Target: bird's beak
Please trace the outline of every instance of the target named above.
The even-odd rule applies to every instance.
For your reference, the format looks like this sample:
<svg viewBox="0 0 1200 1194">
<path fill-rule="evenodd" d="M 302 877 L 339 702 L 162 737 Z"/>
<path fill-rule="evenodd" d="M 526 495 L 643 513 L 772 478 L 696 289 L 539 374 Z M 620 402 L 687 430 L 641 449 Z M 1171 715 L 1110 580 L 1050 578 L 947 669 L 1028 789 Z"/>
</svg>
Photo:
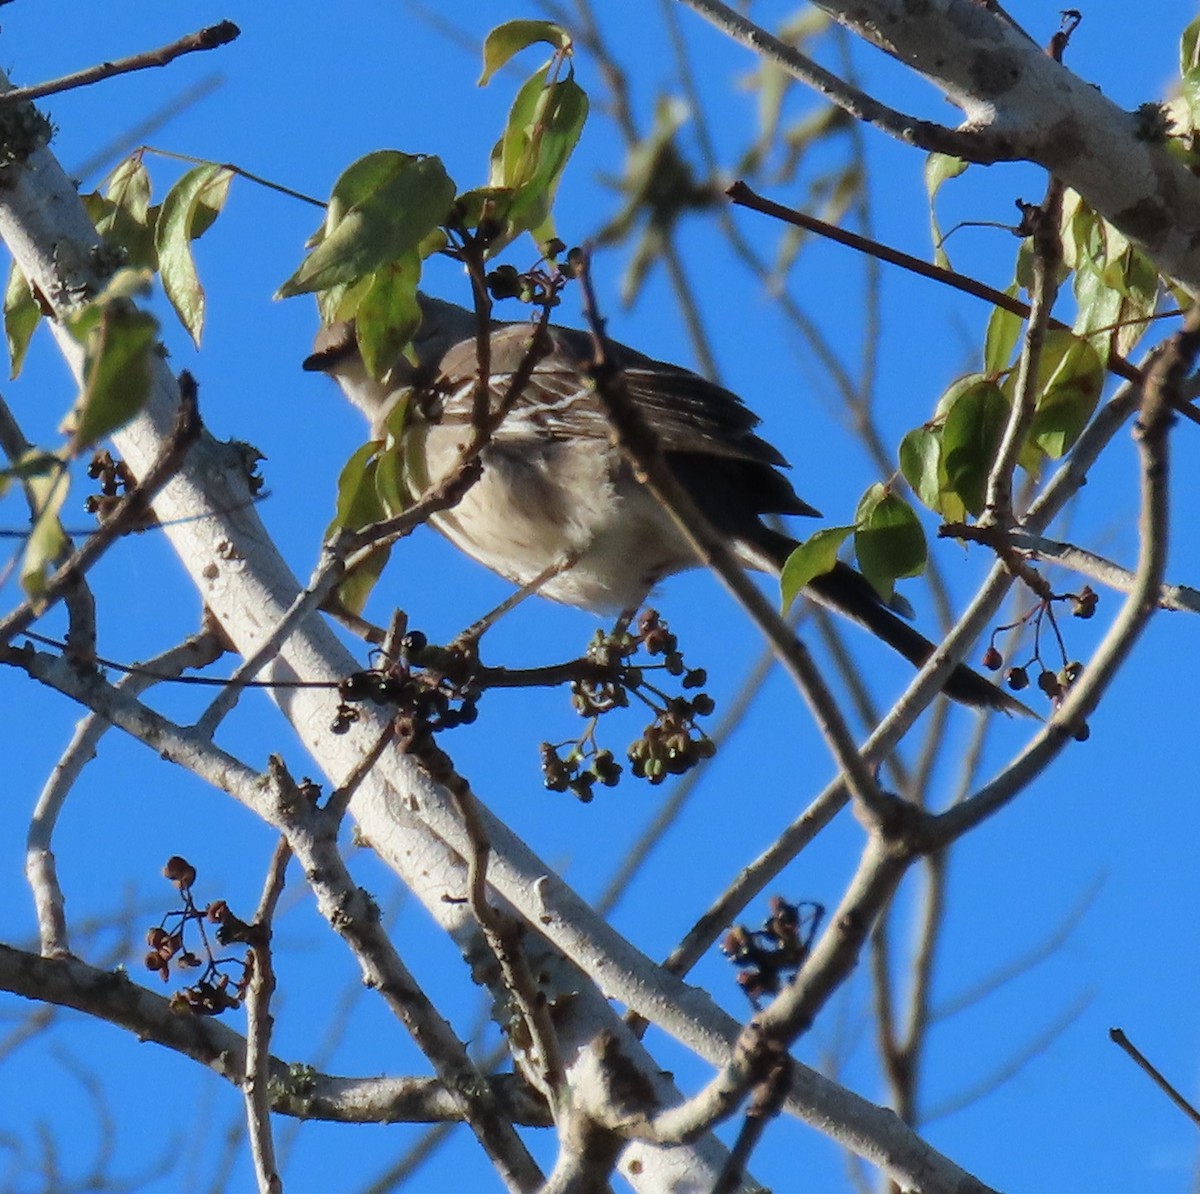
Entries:
<svg viewBox="0 0 1200 1194">
<path fill-rule="evenodd" d="M 333 373 L 341 366 L 347 365 L 359 355 L 353 321 L 340 321 L 320 329 L 315 337 L 312 353 L 302 361 L 303 371 Z"/>
</svg>

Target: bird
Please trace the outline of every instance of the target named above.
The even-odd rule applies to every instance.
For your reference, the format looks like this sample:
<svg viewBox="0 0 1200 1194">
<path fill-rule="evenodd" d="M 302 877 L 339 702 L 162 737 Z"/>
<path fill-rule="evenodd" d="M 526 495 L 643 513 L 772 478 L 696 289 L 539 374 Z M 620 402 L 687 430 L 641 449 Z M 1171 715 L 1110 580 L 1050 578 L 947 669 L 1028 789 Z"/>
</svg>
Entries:
<svg viewBox="0 0 1200 1194">
<path fill-rule="evenodd" d="M 517 372 L 535 358 L 528 380 L 480 453 L 481 474 L 457 504 L 430 517 L 434 527 L 468 555 L 518 586 L 536 585 L 541 596 L 600 614 L 632 613 L 661 580 L 702 563 L 669 514 L 641 482 L 615 442 L 608 418 L 591 382 L 595 340 L 585 331 L 548 323 L 541 334 L 529 320 L 489 322 L 489 399 L 496 411 Z M 783 455 L 756 432 L 761 421 L 738 395 L 687 369 L 654 359 L 620 343 L 605 344 L 609 362 L 621 372 L 628 395 L 657 438 L 664 462 L 742 564 L 777 576 L 798 541 L 763 520 L 772 515 L 818 517 L 820 512 L 799 497 L 782 470 L 789 467 Z M 478 379 L 478 321 L 474 312 L 419 291 L 421 321 L 411 346 L 376 379 L 367 371 L 351 319 L 321 327 L 302 369 L 329 374 L 371 424 L 373 438 L 383 439 L 386 420 L 398 402 L 409 400 L 401 438 L 409 483 L 418 496 L 457 470 L 473 430 L 473 409 Z M 863 626 L 917 667 L 930 658 L 935 646 L 895 611 L 907 603 L 884 601 L 862 573 L 842 561 L 810 581 L 804 595 Z M 1029 714 L 1026 706 L 962 663 L 943 683 L 944 694 L 971 707 Z"/>
</svg>

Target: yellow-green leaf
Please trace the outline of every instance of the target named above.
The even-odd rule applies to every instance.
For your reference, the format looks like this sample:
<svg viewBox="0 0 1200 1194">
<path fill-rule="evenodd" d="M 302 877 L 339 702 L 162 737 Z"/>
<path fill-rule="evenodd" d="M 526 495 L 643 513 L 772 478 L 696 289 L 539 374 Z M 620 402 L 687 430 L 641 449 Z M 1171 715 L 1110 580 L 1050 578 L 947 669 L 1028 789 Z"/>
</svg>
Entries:
<svg viewBox="0 0 1200 1194">
<path fill-rule="evenodd" d="M 497 71 L 522 50 L 533 44 L 548 43 L 560 54 L 569 54 L 572 46 L 572 38 L 561 26 L 549 21 L 539 20 L 517 19 L 497 27 L 488 34 L 483 47 L 484 70 L 478 82 L 479 87 L 486 85 Z"/>
<path fill-rule="evenodd" d="M 856 558 L 860 569 L 884 602 L 892 600 L 895 580 L 922 574 L 927 560 L 927 543 L 919 520 L 910 505 L 878 482 L 870 488 L 861 500 L 856 514 L 855 545 Z"/>
<path fill-rule="evenodd" d="M 833 526 L 818 531 L 797 546 L 786 560 L 780 576 L 781 608 L 786 611 L 809 583 L 816 577 L 831 571 L 837 562 L 838 553 L 842 545 L 854 530 L 854 526 Z"/>
<path fill-rule="evenodd" d="M 1104 368 L 1099 355 L 1091 344 L 1062 329 L 1052 329 L 1047 333 L 1039 369 L 1041 387 L 1029 433 L 1029 440 L 1052 459 L 1059 459 L 1072 446 L 1096 409 L 1104 383 Z"/>
<path fill-rule="evenodd" d="M 1020 336 L 1023 322 L 1021 317 L 1000 306 L 995 306 L 989 318 L 985 339 L 984 356 L 984 373 L 993 377 L 1005 371 L 1011 363 L 1013 351 Z M 1011 297 L 1016 297 L 1018 287 L 1012 285 L 1004 292 Z"/>
<path fill-rule="evenodd" d="M 416 250 L 423 240 L 449 217 L 456 190 L 439 158 L 414 156 L 394 151 L 378 151 L 354 162 L 337 181 L 329 203 L 323 237 L 294 274 L 279 288 L 278 297 L 287 297 L 352 282 Z"/>
<path fill-rule="evenodd" d="M 51 567 L 69 553 L 70 543 L 58 517 L 69 489 L 69 473 L 62 458 L 55 458 L 55 468 L 43 468 L 45 453 L 33 449 L 26 456 L 37 456 L 39 466 L 26 474 L 25 481 L 34 509 L 33 524 L 22 555 L 20 581 L 23 590 L 36 607 L 45 590 L 47 575 Z"/>
<path fill-rule="evenodd" d="M 931 510 L 941 512 L 940 499 L 942 484 L 940 429 L 936 430 L 930 427 L 921 427 L 911 430 L 902 440 L 899 451 L 899 461 L 902 474 L 919 500 Z"/>
<path fill-rule="evenodd" d="M 942 457 L 950 490 L 958 496 L 967 510 L 976 515 L 982 511 L 985 499 L 986 483 L 1009 416 L 1009 403 L 995 383 L 985 379 L 976 381 L 958 393 L 947 409 L 942 434 Z"/>
<path fill-rule="evenodd" d="M 967 170 L 968 163 L 962 159 L 942 153 L 935 152 L 930 154 L 926 160 L 924 176 L 930 207 L 931 234 L 933 242 L 935 263 L 944 268 L 949 268 L 949 259 L 943 248 L 943 236 L 937 219 L 935 202 L 937 194 L 943 184 L 948 180 L 959 176 Z"/>
<path fill-rule="evenodd" d="M 327 538 L 342 529 L 356 531 L 388 516 L 380 500 L 377 485 L 381 444 L 372 440 L 356 451 L 343 468 L 339 477 L 335 517 L 326 532 Z M 346 608 L 355 613 L 361 612 L 390 554 L 390 549 L 385 547 L 373 553 L 341 581 L 336 590 L 337 597 Z"/>
<path fill-rule="evenodd" d="M 41 318 L 41 311 L 19 266 L 15 260 L 11 264 L 4 297 L 4 325 L 10 360 L 10 378 L 15 378 L 19 375 L 31 337 Z"/>
<path fill-rule="evenodd" d="M 378 501 L 375 484 L 375 473 L 380 445 L 378 441 L 370 441 L 358 449 L 349 459 L 339 475 L 335 516 L 327 531 L 327 536 L 341 529 L 356 531 L 386 516 Z"/>
<path fill-rule="evenodd" d="M 493 241 L 493 251 L 525 231 L 531 231 L 539 243 L 549 238 L 553 231 L 548 222 L 553 197 L 566 164 L 580 136 L 588 111 L 588 97 L 572 79 L 548 83 L 548 67 L 541 69 L 524 84 L 513 103 L 505 131 L 493 150 L 489 186 L 512 191 L 506 214 L 507 228 Z"/>
<path fill-rule="evenodd" d="M 71 436 L 70 453 L 77 454 L 124 424 L 141 408 L 149 394 L 153 354 L 158 338 L 158 323 L 153 317 L 123 298 L 105 302 L 100 307 L 99 320 L 88 332 L 83 387 L 69 421 Z"/>
<path fill-rule="evenodd" d="M 227 167 L 209 163 L 192 168 L 174 185 L 161 206 L 155 226 L 155 243 L 160 273 L 165 291 L 180 320 L 198 348 L 204 324 L 205 295 L 196 270 L 191 245 L 213 222 L 224 204 L 233 175 Z"/>
<path fill-rule="evenodd" d="M 1180 77 L 1186 77 L 1192 72 L 1200 69 L 1200 17 L 1195 17 L 1185 28 L 1181 36 L 1180 49 Z"/>
<path fill-rule="evenodd" d="M 378 379 L 398 360 L 405 346 L 409 344 L 421 321 L 421 312 L 417 302 L 417 287 L 421 272 L 421 262 L 414 252 L 398 260 L 381 267 L 372 276 L 371 284 L 359 301 L 355 313 L 357 341 L 368 373 Z"/>
<path fill-rule="evenodd" d="M 390 556 L 391 546 L 383 546 L 372 551 L 365 559 L 346 574 L 335 590 L 335 597 L 345 609 L 354 614 L 361 614 Z"/>
<path fill-rule="evenodd" d="M 84 196 L 84 202 L 99 234 L 125 251 L 127 265 L 152 270 L 158 269 L 153 228 L 158 211 L 150 206 L 151 193 L 150 178 L 139 153 L 122 161 L 111 173 L 105 195 Z"/>
</svg>

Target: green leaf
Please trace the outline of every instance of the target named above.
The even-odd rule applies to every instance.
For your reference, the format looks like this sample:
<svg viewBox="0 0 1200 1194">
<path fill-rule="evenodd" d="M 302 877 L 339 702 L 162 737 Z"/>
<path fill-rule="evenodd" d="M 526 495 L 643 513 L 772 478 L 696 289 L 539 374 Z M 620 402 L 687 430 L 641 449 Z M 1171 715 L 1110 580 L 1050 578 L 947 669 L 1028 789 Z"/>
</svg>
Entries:
<svg viewBox="0 0 1200 1194">
<path fill-rule="evenodd" d="M 588 97 L 572 79 L 548 83 L 548 65 L 529 79 L 520 90 L 511 109 L 505 131 L 493 150 L 489 186 L 511 190 L 512 195 L 507 214 L 507 227 L 492 245 L 493 251 L 525 231 L 531 231 L 539 244 L 550 238 L 549 214 L 561 174 L 580 136 L 588 111 Z"/>
<path fill-rule="evenodd" d="M 1014 349 L 1020 336 L 1024 321 L 1021 317 L 1002 307 L 995 306 L 989 318 L 984 346 L 984 373 L 993 377 L 1005 371 L 1010 365 Z M 1014 283 L 1004 292 L 1011 297 L 1016 297 L 1018 289 Z"/>
<path fill-rule="evenodd" d="M 71 546 L 58 517 L 69 489 L 69 473 L 62 458 L 55 458 L 57 467 L 43 471 L 40 465 L 46 453 L 32 448 L 18 464 L 33 455 L 39 459 L 39 468 L 26 474 L 25 483 L 34 508 L 33 525 L 24 549 L 21 565 L 20 583 L 27 597 L 38 607 L 46 586 L 47 575 L 52 566 L 68 554 Z"/>
<path fill-rule="evenodd" d="M 1185 28 L 1181 37 L 1180 48 L 1180 72 L 1181 78 L 1185 78 L 1190 74 L 1200 68 L 1200 16 L 1192 20 Z"/>
<path fill-rule="evenodd" d="M 509 62 L 517 53 L 533 44 L 548 43 L 560 54 L 566 55 L 571 52 L 572 38 L 561 26 L 549 21 L 527 19 L 510 21 L 494 29 L 488 34 L 483 47 L 484 70 L 478 82 L 478 86 L 485 86 L 499 69 Z"/>
<path fill-rule="evenodd" d="M 786 560 L 780 576 L 781 608 L 786 611 L 809 583 L 816 577 L 831 571 L 837 562 L 838 553 L 843 543 L 856 528 L 852 526 L 835 526 L 821 529 L 798 545 Z"/>
<path fill-rule="evenodd" d="M 125 251 L 127 264 L 137 268 L 156 270 L 158 265 L 153 230 L 158 210 L 150 207 L 151 189 L 149 175 L 138 152 L 123 161 L 110 173 L 108 186 L 104 196 L 95 195 L 86 197 L 85 202 L 99 234 Z"/>
<path fill-rule="evenodd" d="M 456 191 L 439 158 L 414 156 L 395 151 L 378 151 L 356 161 L 338 179 L 329 202 L 322 238 L 295 273 L 278 290 L 277 297 L 288 297 L 355 281 L 416 250 L 423 240 L 449 217 Z"/>
<path fill-rule="evenodd" d="M 339 476 L 337 502 L 335 516 L 326 533 L 327 538 L 342 529 L 357 531 L 387 516 L 388 512 L 380 500 L 377 481 L 381 457 L 379 441 L 370 441 L 357 450 L 350 458 Z M 336 590 L 336 596 L 346 608 L 355 613 L 361 612 L 390 555 L 390 548 L 384 547 L 373 553 L 341 581 Z"/>
<path fill-rule="evenodd" d="M 336 587 L 334 595 L 344 608 L 353 614 L 361 614 L 391 554 L 391 546 L 384 546 L 376 549 L 348 573 Z"/>
<path fill-rule="evenodd" d="M 1071 188 L 1065 188 L 1060 205 L 1059 236 L 1065 267 L 1073 271 L 1077 266 L 1077 259 L 1075 233 L 1075 219 L 1081 206 L 1086 206 L 1078 192 Z M 1029 246 L 1029 238 L 1024 238 L 1023 245 Z"/>
<path fill-rule="evenodd" d="M 421 312 L 417 302 L 417 287 L 421 272 L 421 261 L 414 252 L 403 258 L 382 267 L 373 274 L 371 284 L 359 301 L 355 313 L 357 341 L 368 372 L 373 378 L 380 378 L 399 358 L 403 350 L 411 341 L 421 321 Z"/>
<path fill-rule="evenodd" d="M 55 474 L 61 469 L 63 458 L 56 453 L 38 449 L 31 449 L 6 468 L 0 468 L 0 477 L 5 487 L 13 480 L 25 482 L 32 478 Z"/>
<path fill-rule="evenodd" d="M 87 328 L 83 387 L 66 424 L 71 436 L 69 451 L 76 454 L 123 425 L 142 407 L 149 394 L 152 364 L 159 331 L 157 322 L 150 314 L 139 310 L 124 297 L 95 300 L 79 326 Z M 80 334 L 73 325 L 73 333 Z"/>
<path fill-rule="evenodd" d="M 895 580 L 922 574 L 927 560 L 927 545 L 923 529 L 915 512 L 908 503 L 877 482 L 869 489 L 860 502 L 856 516 L 855 545 L 856 558 L 860 569 L 884 602 L 892 600 Z"/>
<path fill-rule="evenodd" d="M 141 225 L 146 226 L 151 196 L 151 184 L 140 151 L 120 162 L 109 174 L 106 196 L 116 208 Z"/>
<path fill-rule="evenodd" d="M 994 382 L 983 379 L 974 381 L 956 395 L 946 409 L 942 438 L 942 455 L 949 489 L 956 494 L 971 514 L 978 515 L 984 507 L 987 478 L 993 464 L 1009 415 L 1009 403 Z"/>
<path fill-rule="evenodd" d="M 4 297 L 4 324 L 11 365 L 10 378 L 15 379 L 19 374 L 33 333 L 41 319 L 41 310 L 18 264 L 14 260 L 11 264 Z"/>
<path fill-rule="evenodd" d="M 204 321 L 205 295 L 196 270 L 190 243 L 210 227 L 224 205 L 233 175 L 227 167 L 210 163 L 190 169 L 172 188 L 163 202 L 155 227 L 155 245 L 164 289 L 183 326 L 187 329 L 195 345 L 199 347 Z"/>
<path fill-rule="evenodd" d="M 404 511 L 409 504 L 406 480 L 405 454 L 399 444 L 399 434 L 388 437 L 388 449 L 380 452 L 375 475 L 375 485 L 376 495 L 385 517 L 394 517 Z M 399 403 L 399 420 L 396 409 L 389 413 L 389 424 L 402 428 L 407 402 Z"/>
<path fill-rule="evenodd" d="M 1127 257 L 1123 282 L 1123 290 L 1126 300 L 1121 312 L 1122 324 L 1116 334 L 1118 352 L 1127 356 L 1147 332 L 1151 326 L 1147 319 L 1157 310 L 1163 288 L 1162 279 L 1153 262 L 1137 248 L 1131 246 Z"/>
<path fill-rule="evenodd" d="M 931 510 L 941 512 L 940 496 L 943 488 L 942 479 L 941 456 L 942 447 L 940 430 L 925 426 L 911 430 L 902 440 L 899 451 L 899 461 L 902 474 L 919 500 Z"/>
<path fill-rule="evenodd" d="M 339 475 L 335 516 L 327 531 L 327 537 L 338 530 L 356 531 L 387 516 L 376 494 L 375 476 L 380 441 L 369 441 L 357 450 L 349 459 Z"/>
<path fill-rule="evenodd" d="M 958 177 L 966 171 L 968 163 L 962 159 L 942 153 L 934 152 L 927 157 L 924 172 L 925 184 L 930 205 L 931 234 L 934 247 L 934 262 L 945 269 L 950 267 L 949 259 L 943 248 L 943 236 L 937 219 L 935 203 L 937 194 L 943 184 L 950 179 Z"/>
<path fill-rule="evenodd" d="M 341 283 L 319 292 L 316 296 L 317 306 L 322 322 L 326 324 L 354 318 L 359 304 L 373 283 L 376 275 L 368 274 L 352 283 Z"/>
<path fill-rule="evenodd" d="M 1062 329 L 1051 329 L 1047 333 L 1039 368 L 1040 389 L 1029 434 L 1029 440 L 1051 459 L 1059 459 L 1074 443 L 1096 409 L 1104 383 L 1104 367 L 1099 355 L 1091 344 Z"/>
<path fill-rule="evenodd" d="M 1073 277 L 1073 290 L 1076 300 L 1076 314 L 1073 330 L 1077 335 L 1090 338 L 1094 347 L 1105 360 L 1109 356 L 1113 343 L 1113 329 L 1120 319 L 1123 303 L 1122 294 L 1107 285 L 1098 272 L 1082 264 Z"/>
<path fill-rule="evenodd" d="M 507 220 L 514 196 L 513 188 L 496 186 L 479 187 L 463 193 L 456 198 L 455 207 L 456 218 L 466 228 L 477 228 L 486 221 L 496 224 L 503 225 Z"/>
<path fill-rule="evenodd" d="M 1102 220 L 1090 206 L 1081 200 L 1076 206 L 1067 243 L 1074 245 L 1073 261 L 1076 268 L 1090 268 L 1098 272 L 1102 270 L 1106 259 L 1106 245 Z"/>
</svg>

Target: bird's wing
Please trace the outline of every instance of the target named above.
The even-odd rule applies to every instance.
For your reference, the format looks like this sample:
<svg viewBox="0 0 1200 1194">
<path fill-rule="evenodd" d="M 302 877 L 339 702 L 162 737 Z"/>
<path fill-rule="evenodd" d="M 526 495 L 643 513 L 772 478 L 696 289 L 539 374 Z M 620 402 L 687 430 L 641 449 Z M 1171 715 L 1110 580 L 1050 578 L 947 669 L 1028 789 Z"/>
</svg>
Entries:
<svg viewBox="0 0 1200 1194">
<path fill-rule="evenodd" d="M 735 394 L 685 369 L 655 360 L 615 342 L 610 346 L 615 363 L 622 369 L 627 390 L 654 431 L 665 453 L 723 457 L 776 467 L 786 467 L 786 459 L 773 447 L 753 432 L 760 420 Z M 534 366 L 527 393 L 520 399 L 524 413 L 535 421 L 542 435 L 609 439 L 607 420 L 598 417 L 598 401 L 587 379 L 593 358 L 591 338 L 578 330 L 547 328 L 546 347 Z M 491 338 L 490 387 L 496 401 L 506 393 L 513 377 L 521 368 L 534 341 L 535 327 L 518 322 L 498 329 Z M 479 366 L 475 341 L 464 341 L 450 348 L 439 362 L 440 383 L 466 397 L 463 411 L 446 409 L 445 418 L 469 415 L 469 394 Z"/>
</svg>

